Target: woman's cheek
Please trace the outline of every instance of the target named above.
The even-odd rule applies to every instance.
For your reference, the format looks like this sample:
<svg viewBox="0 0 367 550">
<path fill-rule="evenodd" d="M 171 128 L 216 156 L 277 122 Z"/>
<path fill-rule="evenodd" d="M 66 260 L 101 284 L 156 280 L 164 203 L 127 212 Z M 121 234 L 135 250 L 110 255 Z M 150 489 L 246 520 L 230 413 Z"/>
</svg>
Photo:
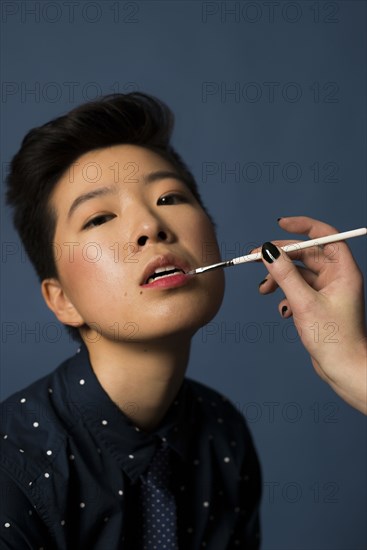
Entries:
<svg viewBox="0 0 367 550">
<path fill-rule="evenodd" d="M 100 276 L 105 272 L 105 260 L 102 250 L 94 243 L 89 243 L 79 250 L 75 251 L 72 256 L 65 255 L 62 261 L 60 261 L 58 266 L 61 279 L 67 289 L 83 294 L 83 290 L 88 290 L 104 278 Z"/>
</svg>

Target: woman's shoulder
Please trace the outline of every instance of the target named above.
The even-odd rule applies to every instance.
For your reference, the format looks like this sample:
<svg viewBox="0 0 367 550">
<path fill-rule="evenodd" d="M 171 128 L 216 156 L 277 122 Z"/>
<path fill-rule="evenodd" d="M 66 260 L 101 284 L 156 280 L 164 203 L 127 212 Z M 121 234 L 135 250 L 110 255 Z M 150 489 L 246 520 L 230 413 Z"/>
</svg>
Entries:
<svg viewBox="0 0 367 550">
<path fill-rule="evenodd" d="M 64 361 L 60 366 L 50 373 L 9 396 L 0 405 L 0 452 L 1 456 L 0 465 L 3 470 L 13 472 L 14 476 L 28 482 L 36 478 L 54 461 L 59 452 L 65 445 L 70 428 L 65 422 L 65 418 L 60 412 L 60 407 L 53 394 L 54 388 L 63 378 L 62 374 L 67 366 L 68 361 Z"/>
</svg>

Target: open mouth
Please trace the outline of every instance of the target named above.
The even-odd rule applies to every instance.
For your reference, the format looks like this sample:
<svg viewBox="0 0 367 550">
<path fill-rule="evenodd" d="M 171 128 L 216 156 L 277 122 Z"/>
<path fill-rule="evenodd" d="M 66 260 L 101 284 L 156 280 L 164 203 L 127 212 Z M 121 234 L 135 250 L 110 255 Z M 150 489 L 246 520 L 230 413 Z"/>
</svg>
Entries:
<svg viewBox="0 0 367 550">
<path fill-rule="evenodd" d="M 157 267 L 153 273 L 149 276 L 145 282 L 145 284 L 149 284 L 159 279 L 171 277 L 178 274 L 186 274 L 183 270 L 172 265 L 171 266 Z"/>
</svg>

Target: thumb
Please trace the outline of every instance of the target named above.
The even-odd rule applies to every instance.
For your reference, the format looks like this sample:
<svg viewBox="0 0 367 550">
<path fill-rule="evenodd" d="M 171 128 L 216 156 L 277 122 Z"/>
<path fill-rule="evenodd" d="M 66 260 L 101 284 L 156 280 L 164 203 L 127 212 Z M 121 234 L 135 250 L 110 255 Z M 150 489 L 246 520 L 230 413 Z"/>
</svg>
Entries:
<svg viewBox="0 0 367 550">
<path fill-rule="evenodd" d="M 289 256 L 279 247 L 270 242 L 265 242 L 262 247 L 262 258 L 264 264 L 278 285 L 284 292 L 294 313 L 308 310 L 315 302 L 317 292 L 307 283 L 299 272 Z"/>
</svg>

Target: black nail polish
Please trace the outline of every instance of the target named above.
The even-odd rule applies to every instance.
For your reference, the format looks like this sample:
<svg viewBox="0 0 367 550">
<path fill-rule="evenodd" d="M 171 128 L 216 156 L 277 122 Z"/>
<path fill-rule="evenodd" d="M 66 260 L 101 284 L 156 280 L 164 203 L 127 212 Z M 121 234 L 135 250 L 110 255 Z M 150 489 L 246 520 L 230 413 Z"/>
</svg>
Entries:
<svg viewBox="0 0 367 550">
<path fill-rule="evenodd" d="M 282 317 L 283 315 L 284 317 L 284 315 L 288 309 L 288 307 L 284 305 L 281 310 Z"/>
<path fill-rule="evenodd" d="M 271 242 L 267 242 L 263 244 L 262 249 L 262 254 L 265 260 L 269 263 L 273 263 L 280 255 L 280 251 Z"/>
<path fill-rule="evenodd" d="M 267 278 L 266 278 L 260 282 L 258 286 L 260 287 L 261 286 L 265 283 L 267 282 Z"/>
</svg>

